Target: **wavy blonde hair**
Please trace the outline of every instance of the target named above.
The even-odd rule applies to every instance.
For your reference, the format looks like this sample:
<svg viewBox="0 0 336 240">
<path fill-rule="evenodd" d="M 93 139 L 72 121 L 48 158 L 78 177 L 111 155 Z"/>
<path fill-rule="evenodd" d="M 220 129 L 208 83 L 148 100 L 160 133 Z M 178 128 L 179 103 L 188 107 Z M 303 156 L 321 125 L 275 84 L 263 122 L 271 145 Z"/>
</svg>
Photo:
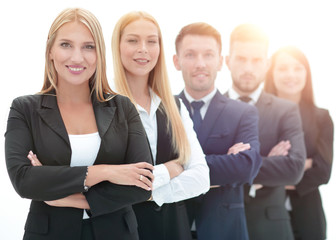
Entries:
<svg viewBox="0 0 336 240">
<path fill-rule="evenodd" d="M 130 98 L 133 103 L 136 104 L 134 98 L 127 82 L 125 70 L 122 64 L 120 53 L 120 43 L 121 37 L 126 26 L 135 21 L 143 19 L 151 22 L 155 24 L 157 28 L 159 37 L 160 52 L 156 66 L 150 72 L 148 80 L 148 86 L 161 98 L 163 107 L 161 111 L 165 112 L 168 119 L 167 130 L 170 124 L 171 125 L 172 131 L 172 145 L 174 149 L 179 155 L 178 162 L 184 165 L 188 160 L 190 156 L 190 147 L 186 132 L 183 125 L 182 120 L 173 95 L 171 89 L 169 82 L 166 65 L 161 32 L 158 23 L 152 16 L 147 13 L 139 11 L 135 11 L 126 14 L 119 19 L 114 29 L 112 39 L 112 52 L 114 63 L 115 84 L 117 92 Z"/>
<path fill-rule="evenodd" d="M 52 24 L 48 34 L 45 56 L 45 66 L 44 81 L 42 89 L 39 94 L 44 94 L 49 93 L 53 91 L 57 91 L 57 72 L 54 66 L 53 62 L 50 58 L 50 51 L 54 44 L 58 31 L 63 25 L 67 23 L 76 21 L 84 24 L 88 28 L 92 35 L 96 46 L 97 64 L 96 70 L 92 77 L 90 78 L 89 82 L 91 93 L 96 90 L 96 95 L 98 100 L 102 102 L 108 100 L 104 98 L 104 93 L 111 94 L 115 94 L 109 86 L 106 74 L 106 70 L 105 45 L 102 30 L 98 20 L 92 13 L 84 9 L 78 8 L 69 8 L 62 11 L 56 18 Z"/>
</svg>

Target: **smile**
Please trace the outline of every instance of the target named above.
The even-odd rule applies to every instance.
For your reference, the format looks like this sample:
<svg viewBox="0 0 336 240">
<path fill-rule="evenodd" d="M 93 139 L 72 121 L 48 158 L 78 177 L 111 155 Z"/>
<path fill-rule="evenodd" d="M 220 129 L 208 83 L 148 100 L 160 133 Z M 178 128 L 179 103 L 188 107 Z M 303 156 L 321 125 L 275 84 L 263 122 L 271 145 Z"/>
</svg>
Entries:
<svg viewBox="0 0 336 240">
<path fill-rule="evenodd" d="M 134 61 L 141 63 L 146 63 L 150 61 L 146 59 L 145 59 L 135 59 Z"/>
<path fill-rule="evenodd" d="M 67 66 L 71 71 L 78 72 L 82 71 L 86 68 L 82 67 L 73 67 Z"/>
</svg>

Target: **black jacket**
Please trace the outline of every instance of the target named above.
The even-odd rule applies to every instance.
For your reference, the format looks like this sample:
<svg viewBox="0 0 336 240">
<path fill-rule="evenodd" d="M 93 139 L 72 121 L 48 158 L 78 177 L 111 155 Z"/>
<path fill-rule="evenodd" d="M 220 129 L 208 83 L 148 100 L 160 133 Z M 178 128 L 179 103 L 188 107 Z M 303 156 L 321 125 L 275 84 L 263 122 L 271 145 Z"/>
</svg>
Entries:
<svg viewBox="0 0 336 240">
<path fill-rule="evenodd" d="M 21 197 L 32 199 L 31 205 L 25 227 L 24 239 L 32 239 L 36 240 L 43 239 L 80 239 L 83 210 L 74 208 L 51 207 L 43 202 L 47 200 L 56 200 L 75 193 L 84 192 L 84 180 L 86 175 L 87 167 L 70 167 L 71 149 L 68 135 L 59 111 L 55 95 L 31 95 L 17 98 L 13 101 L 9 115 L 5 140 L 5 149 L 7 169 L 14 188 Z M 106 102 L 99 102 L 93 93 L 92 102 L 101 142 L 100 148 L 94 164 L 122 164 L 146 161 L 152 163 L 150 150 L 141 121 L 135 108 L 128 98 L 118 95 Z M 132 204 L 144 201 L 150 197 L 151 193 L 138 187 L 117 185 L 109 182 L 101 182 L 91 188 L 85 195 L 90 206 L 92 215 L 93 228 L 96 240 L 112 239 L 138 239 L 136 218 L 131 207 Z M 34 168 L 26 157 L 30 150 L 36 153 L 43 166 Z"/>
</svg>

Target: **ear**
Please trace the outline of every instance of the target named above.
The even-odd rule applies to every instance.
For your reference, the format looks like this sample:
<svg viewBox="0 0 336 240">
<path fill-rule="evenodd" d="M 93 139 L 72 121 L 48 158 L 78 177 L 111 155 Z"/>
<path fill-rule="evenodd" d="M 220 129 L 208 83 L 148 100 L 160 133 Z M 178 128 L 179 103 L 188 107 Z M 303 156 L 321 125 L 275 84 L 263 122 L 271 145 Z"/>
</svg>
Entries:
<svg viewBox="0 0 336 240">
<path fill-rule="evenodd" d="M 181 70 L 181 67 L 179 63 L 179 59 L 177 55 L 176 54 L 173 56 L 173 60 L 175 68 L 179 71 Z"/>
<path fill-rule="evenodd" d="M 228 55 L 226 56 L 225 57 L 225 61 L 226 65 L 230 71 L 229 61 L 230 63 L 230 56 Z"/>
<path fill-rule="evenodd" d="M 221 71 L 223 64 L 223 57 L 224 56 L 220 55 L 219 63 L 218 66 L 217 71 Z"/>
<path fill-rule="evenodd" d="M 52 47 L 49 52 L 49 58 L 52 62 L 53 60 L 53 58 Z"/>
</svg>

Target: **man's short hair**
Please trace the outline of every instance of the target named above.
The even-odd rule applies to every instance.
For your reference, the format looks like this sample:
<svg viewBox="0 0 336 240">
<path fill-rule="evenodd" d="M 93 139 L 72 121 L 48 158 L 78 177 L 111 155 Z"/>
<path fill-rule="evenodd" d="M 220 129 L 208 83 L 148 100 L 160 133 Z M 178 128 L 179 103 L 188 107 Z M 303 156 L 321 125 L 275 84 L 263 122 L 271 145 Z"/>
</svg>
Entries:
<svg viewBox="0 0 336 240">
<path fill-rule="evenodd" d="M 221 36 L 220 34 L 215 28 L 208 24 L 203 22 L 196 22 L 198 23 L 194 23 L 187 25 L 181 29 L 175 40 L 175 45 L 176 53 L 178 53 L 178 49 L 184 37 L 188 35 L 196 35 L 213 37 L 216 41 L 218 43 L 219 49 L 219 53 L 221 53 L 222 47 Z"/>
<path fill-rule="evenodd" d="M 264 44 L 268 49 L 269 39 L 267 35 L 261 28 L 256 25 L 252 24 L 242 24 L 238 26 L 232 31 L 230 38 L 230 53 L 231 51 L 232 45 L 236 42 L 256 42 Z"/>
</svg>

